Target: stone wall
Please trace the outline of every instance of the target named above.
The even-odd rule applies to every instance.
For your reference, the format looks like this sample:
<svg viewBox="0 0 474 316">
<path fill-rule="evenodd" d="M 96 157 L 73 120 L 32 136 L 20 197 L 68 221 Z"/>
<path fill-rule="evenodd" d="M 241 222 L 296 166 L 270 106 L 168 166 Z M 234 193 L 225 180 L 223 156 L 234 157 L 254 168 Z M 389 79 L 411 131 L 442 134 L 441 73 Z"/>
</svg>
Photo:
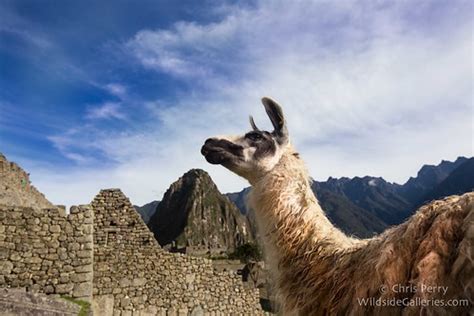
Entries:
<svg viewBox="0 0 474 316">
<path fill-rule="evenodd" d="M 81 298 L 91 298 L 92 292 L 93 244 L 93 214 L 89 206 L 75 207 L 71 208 L 70 214 L 66 216 L 65 210 L 60 208 L 44 209 L 40 210 L 29 207 L 17 207 L 0 205 L 0 287 L 24 287 L 33 292 L 42 292 L 48 294 L 58 294 Z"/>
<path fill-rule="evenodd" d="M 245 285 L 235 272 L 216 271 L 208 259 L 169 253 L 163 250 L 127 198 L 118 190 L 102 190 L 89 206 L 72 207 L 68 216 L 62 208 L 39 209 L 29 207 L 0 205 L 0 288 L 25 288 L 30 292 L 70 296 L 93 301 L 97 315 L 163 315 L 225 315 L 229 314 L 254 315 L 261 314 L 258 291 Z"/>
<path fill-rule="evenodd" d="M 0 153 L 0 204 L 4 205 L 27 206 L 32 206 L 38 208 L 50 208 L 54 205 L 46 199 L 44 195 L 35 188 L 31 183 L 29 178 L 29 174 L 24 171 L 20 166 L 13 162 L 9 162 L 4 155 Z"/>
<path fill-rule="evenodd" d="M 91 203 L 94 213 L 94 300 L 109 301 L 113 306 L 114 315 L 148 314 L 179 315 L 195 314 L 224 315 L 231 314 L 252 315 L 261 314 L 258 291 L 244 286 L 239 276 L 232 272 L 218 272 L 213 268 L 210 260 L 165 252 L 159 245 L 129 201 L 119 189 L 102 190 Z"/>
</svg>

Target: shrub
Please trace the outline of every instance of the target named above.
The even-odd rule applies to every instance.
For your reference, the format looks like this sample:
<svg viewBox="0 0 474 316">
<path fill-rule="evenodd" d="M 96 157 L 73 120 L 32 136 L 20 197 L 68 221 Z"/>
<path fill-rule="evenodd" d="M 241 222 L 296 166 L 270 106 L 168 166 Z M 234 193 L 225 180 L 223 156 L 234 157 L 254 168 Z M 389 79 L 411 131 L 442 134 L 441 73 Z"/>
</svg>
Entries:
<svg viewBox="0 0 474 316">
<path fill-rule="evenodd" d="M 253 243 L 246 243 L 236 248 L 235 251 L 229 254 L 229 259 L 237 259 L 241 261 L 242 262 L 247 263 L 250 261 L 258 261 L 262 260 L 262 253 L 258 245 Z"/>
</svg>

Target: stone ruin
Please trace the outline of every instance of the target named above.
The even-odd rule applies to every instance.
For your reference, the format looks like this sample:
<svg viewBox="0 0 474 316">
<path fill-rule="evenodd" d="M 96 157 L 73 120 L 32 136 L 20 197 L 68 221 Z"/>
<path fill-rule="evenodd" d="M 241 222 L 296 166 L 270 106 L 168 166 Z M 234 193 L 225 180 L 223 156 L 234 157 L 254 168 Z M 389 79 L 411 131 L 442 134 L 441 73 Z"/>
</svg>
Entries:
<svg viewBox="0 0 474 316">
<path fill-rule="evenodd" d="M 207 259 L 169 253 L 160 248 L 154 237 L 126 197 L 118 190 L 102 190 L 91 203 L 94 214 L 94 266 L 93 295 L 114 300 L 114 310 L 125 312 L 133 310 L 147 311 L 151 314 L 162 313 L 187 315 L 191 313 L 196 314 L 203 312 L 210 315 L 225 314 L 258 314 L 260 310 L 258 292 L 243 285 L 239 276 L 232 273 L 218 272 L 213 269 L 211 261 Z"/>
<path fill-rule="evenodd" d="M 51 208 L 55 206 L 47 200 L 44 195 L 40 192 L 32 185 L 28 174 L 18 165 L 14 162 L 8 161 L 4 155 L 0 153 L 0 204 L 20 206 L 29 206 L 33 205 L 39 208 Z"/>
<path fill-rule="evenodd" d="M 72 207 L 68 216 L 62 208 L 39 209 L 23 206 L 10 206 L 0 205 L 0 287 L 26 288 L 29 292 L 38 292 L 53 295 L 64 295 L 91 301 L 95 315 L 257 315 L 263 313 L 259 303 L 259 295 L 257 290 L 244 284 L 239 276 L 232 272 L 220 272 L 213 269 L 211 260 L 166 252 L 160 246 L 128 199 L 119 189 L 101 190 L 90 205 Z"/>
</svg>

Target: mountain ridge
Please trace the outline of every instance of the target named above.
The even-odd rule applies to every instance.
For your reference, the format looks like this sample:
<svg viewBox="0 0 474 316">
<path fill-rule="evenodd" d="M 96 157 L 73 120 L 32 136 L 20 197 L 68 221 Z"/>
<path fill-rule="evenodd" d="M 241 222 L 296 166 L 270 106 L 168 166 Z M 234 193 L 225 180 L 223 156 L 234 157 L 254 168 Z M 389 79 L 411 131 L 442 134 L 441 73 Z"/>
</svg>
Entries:
<svg viewBox="0 0 474 316">
<path fill-rule="evenodd" d="M 450 195 L 461 194 L 465 192 L 472 191 L 474 190 L 474 158 L 469 158 L 460 165 L 455 169 L 440 183 L 434 188 L 431 192 L 424 196 L 419 204 L 423 204 L 432 200 L 434 200 Z"/>
<path fill-rule="evenodd" d="M 453 162 L 443 160 L 437 165 L 423 165 L 418 172 L 416 177 L 412 177 L 403 184 L 387 182 L 383 177 L 363 176 L 334 178 L 329 176 L 327 181 L 318 181 L 312 180 L 311 186 L 328 218 L 338 227 L 346 233 L 365 238 L 384 231 L 387 227 L 399 224 L 414 213 L 421 203 L 434 199 L 441 198 L 447 195 L 464 193 L 474 188 L 474 162 L 474 158 L 468 158 L 460 156 Z M 250 213 L 246 205 L 242 206 L 250 189 L 246 187 L 243 191 L 226 194 L 239 208 L 243 214 Z M 457 169 L 463 166 L 462 170 Z"/>
<path fill-rule="evenodd" d="M 420 200 L 423 196 L 427 195 L 429 191 L 434 189 L 434 187 L 440 183 L 455 169 L 469 159 L 463 156 L 459 156 L 455 161 L 451 162 L 452 161 L 443 160 L 437 165 L 423 165 L 417 173 L 417 177 L 410 177 L 400 188 L 399 194 L 403 196 L 406 200 L 415 205 L 419 205 Z"/>
</svg>

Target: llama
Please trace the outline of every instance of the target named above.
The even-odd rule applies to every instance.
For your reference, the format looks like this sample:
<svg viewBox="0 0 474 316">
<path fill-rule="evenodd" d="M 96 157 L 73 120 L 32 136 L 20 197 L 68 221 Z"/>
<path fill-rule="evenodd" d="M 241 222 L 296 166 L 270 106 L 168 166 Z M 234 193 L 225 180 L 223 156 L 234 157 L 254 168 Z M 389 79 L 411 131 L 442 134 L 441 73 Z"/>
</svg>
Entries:
<svg viewBox="0 0 474 316">
<path fill-rule="evenodd" d="M 208 138 L 200 151 L 209 163 L 221 165 L 249 181 L 252 187 L 248 202 L 255 211 L 257 226 L 262 239 L 265 257 L 277 290 L 281 313 L 285 315 L 387 315 L 454 315 L 473 314 L 474 306 L 474 191 L 460 196 L 451 196 L 421 207 L 409 220 L 371 239 L 358 239 L 347 236 L 330 223 L 312 191 L 305 165 L 290 143 L 288 131 L 281 107 L 272 99 L 263 97 L 262 102 L 274 128 L 272 132 L 259 130 L 250 116 L 251 131 L 242 136 L 231 136 Z"/>
</svg>

